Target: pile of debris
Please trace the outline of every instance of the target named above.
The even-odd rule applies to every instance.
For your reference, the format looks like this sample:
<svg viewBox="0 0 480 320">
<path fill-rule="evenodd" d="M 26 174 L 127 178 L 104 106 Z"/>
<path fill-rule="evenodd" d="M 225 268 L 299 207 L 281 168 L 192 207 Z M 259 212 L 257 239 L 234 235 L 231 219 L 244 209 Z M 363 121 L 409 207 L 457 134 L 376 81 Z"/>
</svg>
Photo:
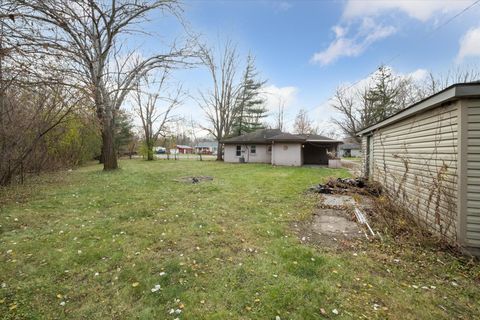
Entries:
<svg viewBox="0 0 480 320">
<path fill-rule="evenodd" d="M 336 179 L 330 179 L 326 184 L 319 184 L 311 187 L 307 190 L 314 193 L 329 194 L 339 194 L 351 193 L 368 194 L 377 196 L 381 194 L 381 188 L 379 184 L 373 183 L 363 178 L 338 178 Z"/>
</svg>

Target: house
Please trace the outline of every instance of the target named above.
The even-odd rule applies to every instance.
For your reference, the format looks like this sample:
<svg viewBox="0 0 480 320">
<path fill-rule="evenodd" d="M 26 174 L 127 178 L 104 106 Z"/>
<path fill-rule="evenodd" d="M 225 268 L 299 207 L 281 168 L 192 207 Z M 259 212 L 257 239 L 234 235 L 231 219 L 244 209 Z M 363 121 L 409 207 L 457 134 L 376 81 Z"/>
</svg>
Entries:
<svg viewBox="0 0 480 320">
<path fill-rule="evenodd" d="M 364 156 L 363 171 L 365 176 L 382 184 L 387 192 L 433 231 L 451 241 L 461 245 L 467 250 L 475 254 L 480 255 L 480 82 L 455 84 L 438 93 L 423 100 L 380 122 L 364 129 L 357 134 L 361 137 Z"/>
<path fill-rule="evenodd" d="M 354 143 L 347 143 L 345 142 L 339 146 L 339 156 L 344 157 L 360 157 L 361 155 L 361 148 L 360 144 Z"/>
<path fill-rule="evenodd" d="M 197 144 L 194 148 L 196 154 L 216 155 L 218 150 L 218 142 L 216 141 L 205 141 Z"/>
<path fill-rule="evenodd" d="M 175 153 L 184 154 L 192 154 L 194 149 L 192 147 L 185 145 L 178 145 L 177 144 Z"/>
<path fill-rule="evenodd" d="M 301 166 L 305 164 L 309 164 L 328 165 L 329 153 L 336 154 L 337 148 L 341 142 L 319 135 L 301 135 L 286 133 L 276 129 L 260 129 L 250 133 L 221 141 L 224 145 L 224 162 L 231 162 L 272 163 L 272 165 Z"/>
</svg>

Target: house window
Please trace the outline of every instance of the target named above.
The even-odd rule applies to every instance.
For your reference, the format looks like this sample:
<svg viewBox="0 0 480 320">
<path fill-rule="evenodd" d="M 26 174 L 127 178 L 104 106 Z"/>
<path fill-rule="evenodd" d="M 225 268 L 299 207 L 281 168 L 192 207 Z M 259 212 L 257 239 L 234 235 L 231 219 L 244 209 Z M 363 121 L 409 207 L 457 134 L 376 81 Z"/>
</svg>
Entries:
<svg viewBox="0 0 480 320">
<path fill-rule="evenodd" d="M 256 145 L 252 145 L 250 148 L 251 155 L 252 154 L 256 154 Z"/>
<path fill-rule="evenodd" d="M 283 150 L 286 150 L 284 151 L 288 150 L 288 145 L 283 145 Z"/>
<path fill-rule="evenodd" d="M 241 156 L 241 147 L 242 146 L 238 145 L 236 147 L 236 156 Z"/>
<path fill-rule="evenodd" d="M 267 147 L 267 152 L 271 153 L 272 149 L 272 147 L 273 146 L 269 145 Z"/>
</svg>

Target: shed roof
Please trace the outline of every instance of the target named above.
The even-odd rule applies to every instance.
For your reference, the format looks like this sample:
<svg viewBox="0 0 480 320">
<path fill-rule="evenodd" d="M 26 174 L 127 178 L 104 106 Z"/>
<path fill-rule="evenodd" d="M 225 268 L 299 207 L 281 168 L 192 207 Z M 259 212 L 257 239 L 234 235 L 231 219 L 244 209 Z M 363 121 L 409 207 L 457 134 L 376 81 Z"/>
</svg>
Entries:
<svg viewBox="0 0 480 320">
<path fill-rule="evenodd" d="M 367 134 L 375 130 L 389 125 L 422 112 L 432 109 L 446 103 L 464 98 L 480 98 L 480 81 L 473 81 L 475 82 L 463 83 L 459 83 L 452 85 L 441 91 L 414 104 L 381 121 L 374 125 L 364 128 L 356 134 L 359 136 Z"/>
</svg>

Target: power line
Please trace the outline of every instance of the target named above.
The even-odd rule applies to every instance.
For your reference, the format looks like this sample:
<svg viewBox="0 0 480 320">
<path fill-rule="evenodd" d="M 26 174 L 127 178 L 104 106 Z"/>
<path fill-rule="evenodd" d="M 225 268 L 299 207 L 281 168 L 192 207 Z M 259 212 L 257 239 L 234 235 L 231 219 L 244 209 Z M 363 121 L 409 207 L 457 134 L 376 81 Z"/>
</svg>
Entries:
<svg viewBox="0 0 480 320">
<path fill-rule="evenodd" d="M 463 14 L 475 6 L 480 3 L 480 0 L 476 0 L 476 1 L 469 5 L 453 16 L 448 19 L 443 23 L 439 25 L 420 39 L 420 41 L 426 40 L 439 30 Z M 344 88 L 343 90 L 346 91 L 354 87 L 364 79 L 368 78 L 377 72 L 378 68 L 356 81 L 352 84 Z M 399 52 L 390 59 L 385 63 L 387 65 L 397 59 L 402 53 Z M 334 97 L 331 97 L 326 100 L 320 104 L 320 106 L 328 103 Z M 313 111 L 318 108 L 318 106 L 306 110 L 307 114 Z M 295 118 L 291 118 L 290 120 L 285 121 L 285 124 L 295 120 Z"/>
</svg>

